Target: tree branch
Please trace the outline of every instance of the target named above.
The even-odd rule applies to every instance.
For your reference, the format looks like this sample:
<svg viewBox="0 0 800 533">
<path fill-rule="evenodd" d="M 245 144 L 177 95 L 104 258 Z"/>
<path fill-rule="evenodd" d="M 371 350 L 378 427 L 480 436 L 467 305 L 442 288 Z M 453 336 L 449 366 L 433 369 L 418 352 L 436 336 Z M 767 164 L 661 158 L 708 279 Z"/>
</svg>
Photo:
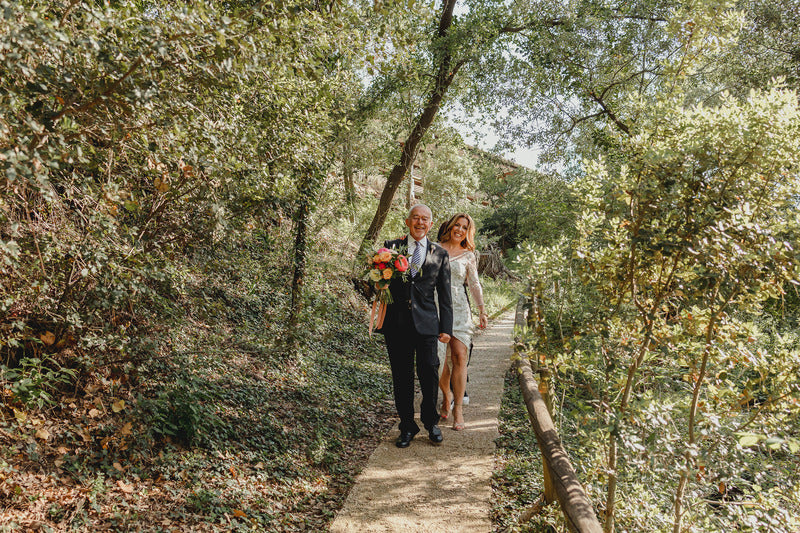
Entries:
<svg viewBox="0 0 800 533">
<path fill-rule="evenodd" d="M 554 27 L 564 25 L 567 19 L 551 19 L 549 20 L 539 20 L 520 25 L 506 25 L 500 29 L 499 33 L 519 33 L 525 30 L 533 28 L 537 26 Z"/>
<path fill-rule="evenodd" d="M 70 112 L 75 113 L 87 110 L 95 106 L 104 98 L 115 92 L 123 82 L 133 74 L 138 67 L 142 64 L 143 60 L 142 55 L 136 59 L 128 70 L 128 71 L 110 85 L 99 95 L 94 98 L 90 101 L 73 109 L 70 104 L 65 105 L 60 112 L 53 117 L 51 121 L 55 122 Z"/>
<path fill-rule="evenodd" d="M 618 118 L 614 112 L 607 105 L 605 101 L 603 100 L 602 95 L 598 96 L 592 88 L 588 93 L 591 98 L 599 105 L 617 127 L 625 133 L 625 134 L 630 135 L 630 130 L 628 126 Z M 606 87 L 606 92 L 608 89 Z"/>
</svg>

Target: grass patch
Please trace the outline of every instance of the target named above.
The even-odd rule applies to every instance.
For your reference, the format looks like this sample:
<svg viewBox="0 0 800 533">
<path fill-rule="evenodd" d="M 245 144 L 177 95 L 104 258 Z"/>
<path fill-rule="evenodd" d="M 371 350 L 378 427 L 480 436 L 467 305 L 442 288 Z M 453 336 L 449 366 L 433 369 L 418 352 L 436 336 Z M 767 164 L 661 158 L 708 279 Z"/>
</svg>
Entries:
<svg viewBox="0 0 800 533">
<path fill-rule="evenodd" d="M 481 277 L 481 283 L 483 290 L 487 314 L 492 318 L 496 318 L 500 314 L 514 307 L 519 299 L 520 293 L 520 284 L 511 281 L 500 279 L 494 279 L 486 277 Z"/>
</svg>

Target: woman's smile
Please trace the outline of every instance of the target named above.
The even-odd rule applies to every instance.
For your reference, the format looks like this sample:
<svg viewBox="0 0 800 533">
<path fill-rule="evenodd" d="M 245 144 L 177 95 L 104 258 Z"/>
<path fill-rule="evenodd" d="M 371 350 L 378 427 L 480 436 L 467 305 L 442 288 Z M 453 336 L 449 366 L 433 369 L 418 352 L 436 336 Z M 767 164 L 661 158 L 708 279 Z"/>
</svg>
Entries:
<svg viewBox="0 0 800 533">
<path fill-rule="evenodd" d="M 469 225 L 469 221 L 462 217 L 458 219 L 451 229 L 451 236 L 455 241 L 459 242 L 463 240 L 466 236 Z"/>
</svg>

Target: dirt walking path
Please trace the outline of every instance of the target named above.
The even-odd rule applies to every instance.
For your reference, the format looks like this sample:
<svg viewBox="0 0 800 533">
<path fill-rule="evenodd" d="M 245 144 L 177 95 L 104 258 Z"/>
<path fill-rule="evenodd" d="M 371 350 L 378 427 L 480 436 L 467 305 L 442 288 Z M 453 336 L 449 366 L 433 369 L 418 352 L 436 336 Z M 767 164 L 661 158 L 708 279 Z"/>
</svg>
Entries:
<svg viewBox="0 0 800 533">
<path fill-rule="evenodd" d="M 514 319 L 513 311 L 496 320 L 484 333 L 475 336 L 467 389 L 471 403 L 464 407 L 466 430 L 455 432 L 447 423 L 440 424 L 444 438 L 442 446 L 432 446 L 424 430 L 417 435 L 409 448 L 399 449 L 393 444 L 399 432 L 397 424 L 384 437 L 358 478 L 330 529 L 331 533 L 382 532 L 491 532 L 490 509 L 491 487 L 490 483 L 494 462 L 495 439 L 498 435 L 498 416 L 503 389 L 504 373 L 510 364 Z"/>
</svg>

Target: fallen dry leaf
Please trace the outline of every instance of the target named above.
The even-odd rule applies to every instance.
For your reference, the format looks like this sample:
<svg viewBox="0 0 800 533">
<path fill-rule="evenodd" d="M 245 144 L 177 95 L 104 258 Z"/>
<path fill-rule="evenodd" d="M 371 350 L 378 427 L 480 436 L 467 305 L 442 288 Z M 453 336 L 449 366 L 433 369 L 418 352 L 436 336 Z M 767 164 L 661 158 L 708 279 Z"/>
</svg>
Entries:
<svg viewBox="0 0 800 533">
<path fill-rule="evenodd" d="M 55 334 L 49 331 L 47 331 L 47 332 L 41 335 L 40 334 L 40 339 L 45 345 L 49 346 L 55 343 L 56 337 L 55 339 Z"/>
</svg>

